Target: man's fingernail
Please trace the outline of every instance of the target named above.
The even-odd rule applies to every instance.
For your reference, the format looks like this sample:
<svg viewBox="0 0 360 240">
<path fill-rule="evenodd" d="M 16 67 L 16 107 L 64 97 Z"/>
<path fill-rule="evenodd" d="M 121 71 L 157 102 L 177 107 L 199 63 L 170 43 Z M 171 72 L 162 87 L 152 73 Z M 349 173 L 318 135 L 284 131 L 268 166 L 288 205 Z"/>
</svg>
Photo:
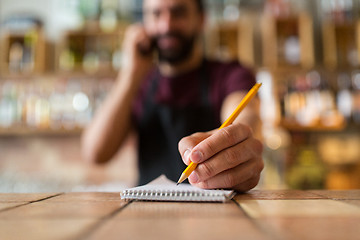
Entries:
<svg viewBox="0 0 360 240">
<path fill-rule="evenodd" d="M 192 172 L 189 177 L 189 181 L 192 183 L 197 183 L 199 180 L 199 178 L 196 172 Z"/>
<path fill-rule="evenodd" d="M 189 164 L 190 163 L 189 156 L 189 155 L 191 151 L 188 149 L 184 152 L 184 159 L 186 164 Z"/>
<path fill-rule="evenodd" d="M 192 152 L 191 156 L 191 160 L 196 163 L 201 162 L 203 158 L 203 154 L 199 151 L 194 151 L 196 152 Z"/>
</svg>

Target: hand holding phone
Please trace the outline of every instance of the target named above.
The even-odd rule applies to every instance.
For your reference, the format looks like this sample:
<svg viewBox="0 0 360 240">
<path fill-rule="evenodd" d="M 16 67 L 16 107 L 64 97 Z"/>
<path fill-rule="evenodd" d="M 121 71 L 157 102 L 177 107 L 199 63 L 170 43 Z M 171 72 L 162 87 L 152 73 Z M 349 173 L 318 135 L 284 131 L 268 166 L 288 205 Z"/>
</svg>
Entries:
<svg viewBox="0 0 360 240">
<path fill-rule="evenodd" d="M 150 70 L 154 63 L 153 58 L 154 47 L 154 43 L 148 35 L 143 25 L 141 24 L 134 24 L 129 26 L 126 30 L 124 37 L 122 49 L 123 56 L 122 71 L 124 73 L 128 72 L 128 73 L 136 75 L 136 78 L 142 79 Z"/>
<path fill-rule="evenodd" d="M 138 47 L 138 50 L 142 56 L 148 56 L 152 54 L 154 52 L 155 48 L 155 41 L 154 41 L 150 39 L 148 39 L 150 40 L 146 42 L 146 44 L 140 42 L 137 47 Z"/>
</svg>

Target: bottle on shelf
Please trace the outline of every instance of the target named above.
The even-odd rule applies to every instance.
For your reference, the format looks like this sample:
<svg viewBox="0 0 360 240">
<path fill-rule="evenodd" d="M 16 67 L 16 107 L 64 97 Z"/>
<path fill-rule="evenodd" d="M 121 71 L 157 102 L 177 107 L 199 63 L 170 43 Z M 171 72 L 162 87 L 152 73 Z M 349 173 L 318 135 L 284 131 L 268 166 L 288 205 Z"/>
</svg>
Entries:
<svg viewBox="0 0 360 240">
<path fill-rule="evenodd" d="M 338 88 L 337 97 L 337 105 L 340 113 L 345 117 L 347 121 L 350 121 L 351 115 L 352 117 L 353 100 L 352 96 L 351 77 L 349 73 L 345 72 L 340 72 L 337 77 L 337 84 Z"/>
<path fill-rule="evenodd" d="M 5 19 L 2 25 L 3 30 L 2 31 L 1 48 L 0 65 L 1 69 L 5 75 L 29 75 L 39 73 L 43 73 L 45 70 L 46 61 L 45 50 L 46 46 L 43 34 L 42 22 L 36 18 L 24 16 L 13 16 Z"/>
<path fill-rule="evenodd" d="M 357 39 L 358 39 L 358 5 L 355 0 L 322 0 L 320 8 L 321 12 L 323 43 L 324 64 L 329 68 L 336 69 L 349 69 L 359 67 L 360 63 Z"/>
<path fill-rule="evenodd" d="M 301 1 L 279 0 L 268 0 L 265 4 L 262 22 L 262 34 L 263 56 L 263 61 L 264 65 L 271 68 L 280 69 L 297 68 L 302 67 L 308 69 L 314 66 L 314 62 L 313 21 L 312 16 L 305 9 L 305 4 L 296 4 Z"/>
<path fill-rule="evenodd" d="M 105 32 L 110 32 L 115 31 L 118 25 L 118 1 L 116 0 L 102 0 L 100 10 L 99 25 L 101 30 Z"/>
<path fill-rule="evenodd" d="M 327 82 L 329 82 L 317 71 L 310 71 L 305 74 L 301 74 L 293 78 L 293 80 L 289 82 L 288 90 L 283 97 L 283 107 L 284 117 L 288 122 L 297 124 L 304 127 L 323 128 L 341 128 L 344 124 L 344 116 L 338 111 L 338 107 L 336 104 L 335 95 Z"/>
<path fill-rule="evenodd" d="M 51 132 L 51 130 L 68 130 L 70 131 L 80 129 L 89 123 L 97 107 L 99 107 L 112 86 L 113 81 L 105 79 L 57 79 L 53 81 L 41 79 L 43 80 L 21 81 L 16 81 L 11 80 L 0 83 L 0 132 L 3 133 L 7 128 L 11 133 L 17 129 L 27 130 L 47 130 Z"/>
<path fill-rule="evenodd" d="M 353 120 L 358 126 L 360 123 L 360 72 L 356 71 L 353 73 L 352 80 L 352 85 L 353 89 L 352 98 L 353 103 L 352 108 L 352 114 Z"/>
<path fill-rule="evenodd" d="M 323 189 L 325 185 L 326 175 L 326 168 L 324 164 L 320 159 L 317 152 L 309 146 L 305 146 L 299 149 L 297 153 L 295 162 L 289 168 L 287 172 L 287 176 L 286 177 L 288 185 L 292 188 L 297 189 Z"/>
</svg>

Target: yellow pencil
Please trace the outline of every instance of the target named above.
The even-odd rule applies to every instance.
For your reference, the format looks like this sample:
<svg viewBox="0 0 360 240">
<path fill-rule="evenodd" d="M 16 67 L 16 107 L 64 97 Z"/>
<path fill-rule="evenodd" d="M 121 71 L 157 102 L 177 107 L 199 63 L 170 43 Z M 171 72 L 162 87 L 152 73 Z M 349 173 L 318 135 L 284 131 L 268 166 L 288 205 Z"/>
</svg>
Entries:
<svg viewBox="0 0 360 240">
<path fill-rule="evenodd" d="M 249 102 L 255 95 L 259 89 L 262 84 L 260 83 L 256 83 L 249 91 L 245 96 L 237 107 L 227 120 L 221 125 L 219 129 L 226 127 L 232 123 Z M 191 161 L 189 165 L 188 166 L 183 172 L 178 181 L 177 184 L 179 184 L 189 177 L 190 175 L 197 166 L 197 164 L 192 162 Z"/>
</svg>

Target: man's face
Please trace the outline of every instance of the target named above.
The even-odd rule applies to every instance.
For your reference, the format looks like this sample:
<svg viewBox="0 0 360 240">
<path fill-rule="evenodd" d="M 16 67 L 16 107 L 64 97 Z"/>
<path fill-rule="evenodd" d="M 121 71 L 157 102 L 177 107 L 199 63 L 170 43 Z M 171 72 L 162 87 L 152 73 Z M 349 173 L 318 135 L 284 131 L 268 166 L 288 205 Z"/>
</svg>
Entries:
<svg viewBox="0 0 360 240">
<path fill-rule="evenodd" d="M 174 64 L 182 62 L 186 60 L 190 57 L 196 41 L 202 30 L 203 18 L 202 14 L 200 13 L 194 0 L 144 0 L 144 23 L 146 30 L 151 38 L 158 52 L 160 61 Z"/>
</svg>

